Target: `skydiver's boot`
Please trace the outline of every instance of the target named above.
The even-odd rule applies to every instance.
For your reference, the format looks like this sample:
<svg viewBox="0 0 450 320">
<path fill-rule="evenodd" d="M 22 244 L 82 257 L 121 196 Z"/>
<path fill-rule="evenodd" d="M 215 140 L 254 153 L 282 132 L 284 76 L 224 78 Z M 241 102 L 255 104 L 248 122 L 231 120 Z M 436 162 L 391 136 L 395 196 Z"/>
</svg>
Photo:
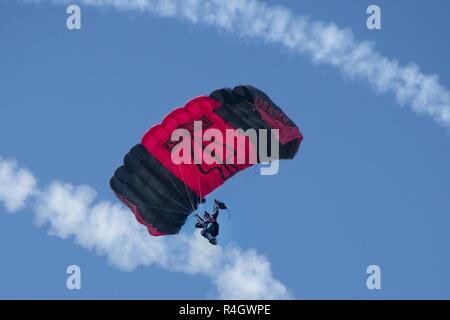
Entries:
<svg viewBox="0 0 450 320">
<path fill-rule="evenodd" d="M 217 243 L 217 239 L 211 235 L 211 234 L 204 230 L 202 230 L 201 233 L 201 235 L 207 239 L 211 244 L 216 245 Z"/>
<path fill-rule="evenodd" d="M 211 237 L 209 240 L 209 242 L 213 245 L 217 245 L 217 241 L 218 242 L 216 237 Z"/>
</svg>

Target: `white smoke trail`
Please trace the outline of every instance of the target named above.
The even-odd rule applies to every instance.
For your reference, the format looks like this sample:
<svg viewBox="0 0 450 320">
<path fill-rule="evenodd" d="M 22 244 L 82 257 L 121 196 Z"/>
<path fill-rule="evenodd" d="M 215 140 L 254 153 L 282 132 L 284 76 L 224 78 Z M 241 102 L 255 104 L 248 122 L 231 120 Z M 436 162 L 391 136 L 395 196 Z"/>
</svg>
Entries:
<svg viewBox="0 0 450 320">
<path fill-rule="evenodd" d="M 38 225 L 49 227 L 49 234 L 64 239 L 73 239 L 75 243 L 87 249 L 93 250 L 101 256 L 105 256 L 110 263 L 124 271 L 130 271 L 139 266 L 158 265 L 172 271 L 183 272 L 189 274 L 201 274 L 210 278 L 216 286 L 218 299 L 287 299 L 293 297 L 284 285 L 273 277 L 269 261 L 254 250 L 243 250 L 237 247 L 213 247 L 197 233 L 192 235 L 182 234 L 178 236 L 157 238 L 148 236 L 146 228 L 137 223 L 129 210 L 119 203 L 111 203 L 107 201 L 96 201 L 96 192 L 89 186 L 76 186 L 56 181 L 41 190 L 37 188 L 36 179 L 28 170 L 17 167 L 16 162 L 11 160 L 5 160 L 0 157 L 0 201 L 10 213 L 25 207 L 26 200 L 33 200 L 29 208 L 33 212 Z"/>
<path fill-rule="evenodd" d="M 210 26 L 246 37 L 258 39 L 268 43 L 278 44 L 293 51 L 307 55 L 316 63 L 332 66 L 348 77 L 362 80 L 370 84 L 378 93 L 392 93 L 400 105 L 409 105 L 416 113 L 427 114 L 446 127 L 450 127 L 450 92 L 441 85 L 437 76 L 423 73 L 416 64 L 400 65 L 398 61 L 386 57 L 377 52 L 373 43 L 365 41 L 356 41 L 352 32 L 347 29 L 342 29 L 334 24 L 311 20 L 306 17 L 294 14 L 291 10 L 280 6 L 271 6 L 257 0 L 79 0 L 81 4 L 98 7 L 110 7 L 120 10 L 147 12 L 162 17 L 170 17 Z M 67 4 L 68 0 L 27 0 L 33 2 L 49 2 L 55 4 Z"/>
<path fill-rule="evenodd" d="M 26 201 L 35 190 L 36 182 L 35 178 L 26 170 L 17 168 L 16 162 L 11 160 L 4 160 L 0 155 L 0 203 L 4 204 L 6 211 L 13 212 L 24 207 Z"/>
</svg>

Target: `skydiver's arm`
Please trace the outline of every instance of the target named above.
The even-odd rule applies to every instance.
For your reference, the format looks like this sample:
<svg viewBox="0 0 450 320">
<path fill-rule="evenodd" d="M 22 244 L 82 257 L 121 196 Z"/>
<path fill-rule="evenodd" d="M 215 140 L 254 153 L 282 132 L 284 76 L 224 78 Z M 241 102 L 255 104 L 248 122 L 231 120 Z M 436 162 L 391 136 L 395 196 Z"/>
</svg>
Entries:
<svg viewBox="0 0 450 320">
<path fill-rule="evenodd" d="M 214 204 L 212 212 L 212 218 L 215 219 L 217 218 L 219 212 L 219 208 L 217 202 L 217 200 L 214 200 Z"/>
<path fill-rule="evenodd" d="M 195 215 L 197 219 L 197 221 L 195 225 L 196 228 L 203 228 L 204 226 L 204 219 L 202 219 L 199 215 L 195 214 Z"/>
</svg>

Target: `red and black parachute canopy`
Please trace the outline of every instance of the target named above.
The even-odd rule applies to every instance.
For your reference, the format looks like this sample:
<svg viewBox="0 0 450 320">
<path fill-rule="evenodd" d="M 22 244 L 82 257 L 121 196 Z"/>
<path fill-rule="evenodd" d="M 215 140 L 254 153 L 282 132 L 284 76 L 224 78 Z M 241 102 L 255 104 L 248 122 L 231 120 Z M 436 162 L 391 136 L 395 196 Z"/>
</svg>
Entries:
<svg viewBox="0 0 450 320">
<path fill-rule="evenodd" d="M 229 129 L 255 130 L 266 129 L 270 133 L 274 129 L 278 129 L 279 159 L 292 159 L 296 155 L 303 137 L 295 123 L 261 90 L 248 85 L 216 90 L 208 96 L 200 96 L 188 102 L 185 106 L 174 110 L 166 116 L 162 122 L 152 127 L 143 137 L 141 143 L 133 147 L 124 159 L 124 164 L 116 170 L 110 181 L 111 188 L 120 200 L 130 208 L 139 222 L 147 227 L 150 234 L 155 236 L 177 234 L 185 223 L 189 214 L 196 210 L 201 200 L 235 174 L 253 165 L 248 161 L 241 163 L 236 162 L 219 164 L 218 163 L 206 164 L 187 163 L 176 164 L 172 161 L 171 154 L 174 146 L 180 141 L 171 141 L 172 131 L 183 128 L 191 132 L 195 121 L 201 122 L 203 130 L 216 128 L 226 136 Z M 247 139 L 248 144 L 245 150 L 247 154 L 257 151 L 259 145 Z M 236 145 L 223 145 L 225 152 L 235 151 Z M 267 148 L 271 149 L 269 137 Z M 207 146 L 202 142 L 202 150 Z"/>
</svg>

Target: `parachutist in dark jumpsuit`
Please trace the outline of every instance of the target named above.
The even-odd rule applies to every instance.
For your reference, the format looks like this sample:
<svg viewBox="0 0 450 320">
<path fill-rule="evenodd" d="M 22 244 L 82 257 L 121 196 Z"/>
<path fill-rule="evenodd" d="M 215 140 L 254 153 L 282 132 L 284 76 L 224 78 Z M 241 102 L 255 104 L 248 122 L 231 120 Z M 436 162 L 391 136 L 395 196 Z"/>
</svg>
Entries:
<svg viewBox="0 0 450 320">
<path fill-rule="evenodd" d="M 227 209 L 226 205 L 220 201 L 214 200 L 214 204 L 213 211 L 211 215 L 206 211 L 205 211 L 203 219 L 196 214 L 197 219 L 197 223 L 195 225 L 196 228 L 202 228 L 201 235 L 207 239 L 211 244 L 216 245 L 217 243 L 217 237 L 219 233 L 219 225 L 217 221 L 217 218 L 219 214 L 219 209 Z"/>
</svg>

